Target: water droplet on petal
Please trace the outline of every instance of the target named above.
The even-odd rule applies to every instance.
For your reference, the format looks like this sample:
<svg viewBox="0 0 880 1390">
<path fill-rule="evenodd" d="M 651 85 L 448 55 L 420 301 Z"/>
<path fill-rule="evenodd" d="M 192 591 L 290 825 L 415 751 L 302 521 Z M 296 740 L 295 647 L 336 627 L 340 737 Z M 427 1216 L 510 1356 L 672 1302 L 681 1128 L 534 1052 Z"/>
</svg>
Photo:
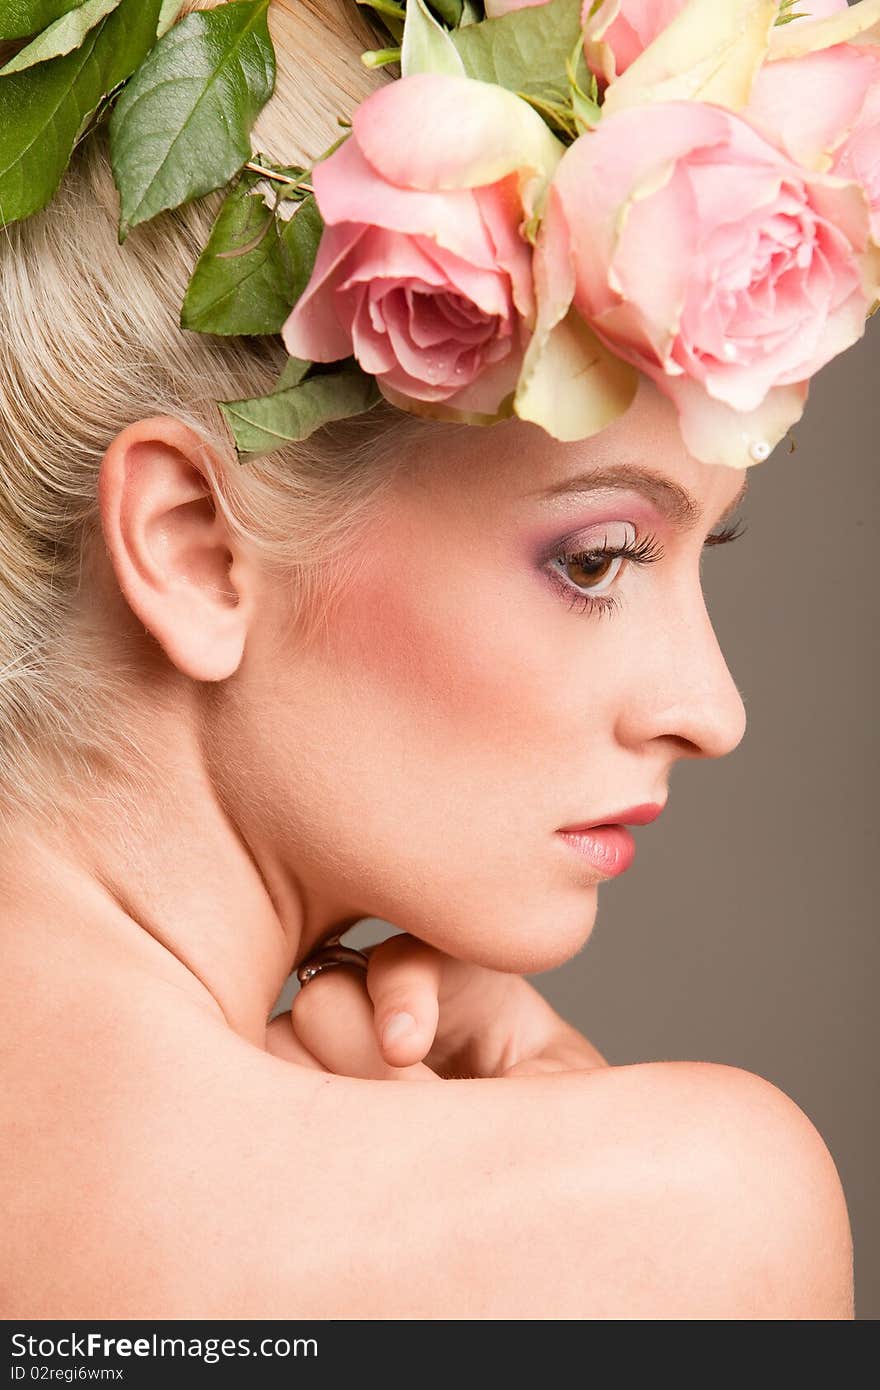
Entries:
<svg viewBox="0 0 880 1390">
<path fill-rule="evenodd" d="M 754 440 L 749 447 L 749 453 L 751 457 L 756 463 L 765 460 L 769 455 L 771 451 L 771 447 L 767 440 Z"/>
</svg>

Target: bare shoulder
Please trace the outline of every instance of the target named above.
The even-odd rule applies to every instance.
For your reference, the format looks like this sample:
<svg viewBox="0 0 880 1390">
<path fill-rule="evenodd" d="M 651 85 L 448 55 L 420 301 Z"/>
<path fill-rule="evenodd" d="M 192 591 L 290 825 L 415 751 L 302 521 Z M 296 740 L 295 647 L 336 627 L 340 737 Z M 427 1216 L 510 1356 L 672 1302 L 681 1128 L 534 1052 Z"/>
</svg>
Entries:
<svg viewBox="0 0 880 1390">
<path fill-rule="evenodd" d="M 604 1316 L 765 1319 L 851 1319 L 853 1315 L 853 1250 L 847 1206 L 836 1165 L 821 1134 L 800 1106 L 770 1081 L 740 1068 L 708 1063 L 666 1062 L 613 1068 L 611 1118 L 619 1127 L 610 1137 L 619 1169 L 637 1200 L 607 1203 L 608 1239 L 619 1241 L 624 1230 L 631 1231 L 633 1268 L 642 1270 L 618 1301 L 616 1293 L 606 1302 Z M 631 1221 L 617 1220 L 629 1204 Z"/>
<path fill-rule="evenodd" d="M 19 1082 L 28 1098 L 27 1113 L 16 1112 L 14 1162 L 2 1179 L 4 1206 L 13 1213 L 9 1254 L 16 1271 L 4 1317 L 269 1318 L 844 1318 L 852 1316 L 849 1226 L 836 1169 L 821 1138 L 802 1111 L 771 1084 L 738 1069 L 699 1064 L 664 1063 L 487 1080 L 465 1079 L 426 1084 L 361 1081 L 306 1070 L 244 1043 L 213 1017 L 152 997 L 133 1020 L 129 1011 L 117 1016 L 106 1000 L 98 1037 L 66 1036 L 66 1051 L 43 1076 L 39 1057 L 28 1053 Z"/>
</svg>

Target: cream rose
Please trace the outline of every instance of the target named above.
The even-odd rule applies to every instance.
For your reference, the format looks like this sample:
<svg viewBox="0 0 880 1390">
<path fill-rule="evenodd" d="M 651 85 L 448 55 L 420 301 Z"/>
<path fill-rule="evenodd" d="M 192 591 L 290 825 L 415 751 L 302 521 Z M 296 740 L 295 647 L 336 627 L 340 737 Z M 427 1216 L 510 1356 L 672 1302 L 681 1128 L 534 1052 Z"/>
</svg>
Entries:
<svg viewBox="0 0 880 1390">
<path fill-rule="evenodd" d="M 863 335 L 867 310 L 880 287 L 880 253 L 870 240 L 866 199 L 856 186 L 799 166 L 739 117 L 719 107 L 696 102 L 668 102 L 614 113 L 568 148 L 552 180 L 536 252 L 537 280 L 563 299 L 568 292 L 588 327 L 616 354 L 648 375 L 676 403 L 686 446 L 697 459 L 743 467 L 763 459 L 802 412 L 812 374 Z M 542 304 L 539 318 L 559 319 L 564 306 Z"/>
</svg>

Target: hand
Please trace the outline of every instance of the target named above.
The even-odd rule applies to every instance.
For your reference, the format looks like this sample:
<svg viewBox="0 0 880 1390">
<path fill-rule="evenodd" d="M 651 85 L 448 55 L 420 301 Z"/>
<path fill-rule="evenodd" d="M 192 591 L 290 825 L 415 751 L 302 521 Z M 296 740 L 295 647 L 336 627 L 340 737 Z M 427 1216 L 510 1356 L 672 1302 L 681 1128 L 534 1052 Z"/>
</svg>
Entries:
<svg viewBox="0 0 880 1390">
<path fill-rule="evenodd" d="M 557 1013 L 523 976 L 496 971 L 456 959 L 403 932 L 363 951 L 368 957 L 367 974 L 345 966 L 323 971 L 297 993 L 290 1014 L 274 1019 L 267 1033 L 267 1049 L 276 1055 L 327 1071 L 350 1076 L 408 1080 L 435 1080 L 456 1077 L 504 1077 L 548 1071 L 592 1069 L 609 1065 L 595 1047 Z M 415 1024 L 386 1041 L 385 1030 L 394 1015 L 408 1012 Z"/>
</svg>

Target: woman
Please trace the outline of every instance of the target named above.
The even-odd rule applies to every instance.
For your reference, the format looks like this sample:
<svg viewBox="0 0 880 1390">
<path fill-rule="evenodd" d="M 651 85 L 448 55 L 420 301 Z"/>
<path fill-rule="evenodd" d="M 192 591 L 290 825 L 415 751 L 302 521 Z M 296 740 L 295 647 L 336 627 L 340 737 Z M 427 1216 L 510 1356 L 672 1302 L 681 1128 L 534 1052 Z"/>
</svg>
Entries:
<svg viewBox="0 0 880 1390">
<path fill-rule="evenodd" d="M 385 404 L 257 467 L 238 468 L 209 403 L 270 390 L 281 349 L 180 333 L 175 315 L 216 204 L 192 204 L 116 244 L 115 197 L 102 144 L 95 140 L 46 214 L 10 230 L 3 254 L 2 448 L 4 834 L 0 876 L 5 942 L 2 1202 L 11 1214 L 3 1272 L 5 1318 L 852 1318 L 851 1240 L 845 1202 L 833 1159 L 808 1117 L 769 1081 L 733 1067 L 681 1062 L 612 1067 L 521 978 L 568 961 L 593 930 L 600 884 L 621 867 L 620 833 L 585 839 L 563 829 L 645 820 L 660 812 L 678 759 L 724 756 L 744 737 L 744 707 L 714 637 L 700 590 L 699 559 L 740 502 L 743 472 L 697 461 L 683 445 L 673 404 L 645 378 L 633 406 L 593 439 L 563 445 L 520 418 L 484 430 L 404 416 Z M 274 5 L 279 81 L 253 145 L 287 162 L 324 147 L 335 110 L 381 79 L 357 64 L 366 33 L 349 6 Z M 302 987 L 291 1015 L 266 1023 L 286 977 L 365 916 L 391 921 L 404 932 L 372 951 L 368 972 L 327 968 Z M 383 1042 L 385 1024 L 403 1010 L 416 1026 Z"/>
</svg>

